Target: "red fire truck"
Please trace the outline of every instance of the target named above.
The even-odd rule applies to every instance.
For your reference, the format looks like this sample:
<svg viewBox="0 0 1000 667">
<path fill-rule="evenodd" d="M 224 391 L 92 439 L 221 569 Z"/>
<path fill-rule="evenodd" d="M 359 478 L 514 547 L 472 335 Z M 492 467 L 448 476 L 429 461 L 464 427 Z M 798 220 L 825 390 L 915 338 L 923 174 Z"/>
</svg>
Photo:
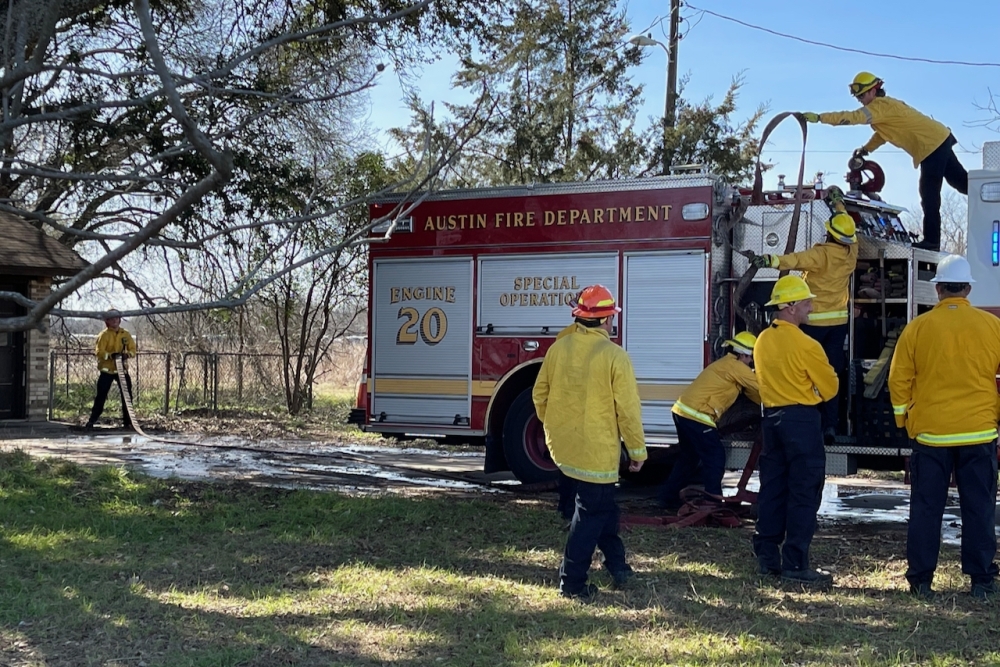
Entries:
<svg viewBox="0 0 1000 667">
<path fill-rule="evenodd" d="M 737 310 L 732 302 L 735 284 L 749 266 L 741 252 L 782 253 L 789 234 L 796 188 L 781 186 L 771 191 L 753 193 L 735 188 L 712 174 L 696 171 L 649 179 L 517 186 L 437 192 L 423 199 L 402 217 L 403 200 L 390 198 L 372 204 L 373 237 L 391 236 L 371 246 L 368 356 L 353 421 L 366 431 L 402 437 L 415 436 L 480 443 L 486 447 L 486 472 L 509 469 L 523 482 L 547 481 L 555 474 L 531 400 L 531 390 L 543 356 L 559 331 L 571 321 L 569 305 L 583 286 L 599 282 L 616 293 L 623 310 L 612 337 L 630 353 L 638 381 L 648 445 L 669 448 L 676 440 L 670 408 L 685 387 L 722 351 L 721 342 L 746 326 L 737 313 L 760 317 L 778 271 L 759 270 Z M 851 333 L 846 341 L 852 363 L 842 382 L 842 434 L 828 451 L 828 471 L 847 474 L 857 467 L 901 467 L 909 443 L 895 427 L 879 361 L 902 325 L 937 302 L 931 279 L 940 254 L 913 248 L 899 218 L 901 208 L 880 201 L 872 189 L 852 179 L 846 206 L 859 225 L 860 259 L 855 281 Z M 798 251 L 824 239 L 829 210 L 821 182 L 804 188 L 795 247 Z M 752 426 L 729 434 L 729 466 L 742 467 L 753 441 Z"/>
</svg>

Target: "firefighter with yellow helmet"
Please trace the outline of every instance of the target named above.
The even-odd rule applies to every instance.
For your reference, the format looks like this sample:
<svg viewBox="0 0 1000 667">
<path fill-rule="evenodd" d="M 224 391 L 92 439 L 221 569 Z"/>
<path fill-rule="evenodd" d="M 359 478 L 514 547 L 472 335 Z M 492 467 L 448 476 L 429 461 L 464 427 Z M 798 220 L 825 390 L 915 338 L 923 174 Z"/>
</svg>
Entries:
<svg viewBox="0 0 1000 667">
<path fill-rule="evenodd" d="M 626 560 L 624 546 L 619 536 L 619 512 L 615 497 L 622 441 L 630 461 L 629 470 L 639 472 L 647 456 L 637 383 L 628 353 L 609 339 L 614 318 L 621 311 L 612 293 L 603 285 L 593 285 L 583 289 L 572 312 L 575 321 L 562 331 L 547 352 L 534 385 L 532 397 L 538 419 L 543 423 L 547 448 L 561 472 L 576 482 L 576 505 L 560 571 L 560 594 L 566 597 L 589 601 L 597 595 L 597 587 L 586 582 L 595 548 L 599 548 L 616 587 L 624 586 L 634 573 Z"/>
<path fill-rule="evenodd" d="M 780 575 L 783 581 L 824 590 L 832 585 L 832 575 L 810 568 L 809 550 L 815 529 L 825 476 L 825 452 L 818 405 L 836 395 L 839 387 L 838 377 L 818 342 L 803 333 L 799 327 L 808 320 L 815 296 L 802 277 L 787 274 L 775 283 L 767 306 L 776 306 L 778 311 L 772 324 L 760 334 L 752 351 L 763 408 L 762 434 L 763 442 L 759 465 L 758 517 L 753 542 L 760 575 Z"/>
<path fill-rule="evenodd" d="M 940 250 L 941 204 L 941 189 L 945 180 L 956 190 L 965 195 L 968 191 L 968 173 L 953 151 L 956 140 L 947 126 L 921 113 L 899 100 L 885 95 L 883 80 L 868 72 L 860 72 L 849 86 L 850 92 L 864 107 L 854 111 L 819 113 L 802 113 L 806 120 L 837 126 L 870 124 L 875 132 L 866 144 L 854 152 L 855 156 L 863 157 L 888 142 L 902 149 L 912 157 L 914 166 L 920 168 L 919 189 L 923 214 L 923 240 L 913 246 L 936 251 Z"/>
<path fill-rule="evenodd" d="M 668 509 L 675 509 L 681 505 L 680 491 L 697 480 L 708 494 L 722 496 L 722 480 L 725 470 L 725 453 L 716 422 L 733 404 L 742 391 L 754 403 L 760 403 L 757 381 L 751 367 L 756 336 L 745 330 L 724 343 L 731 351 L 705 368 L 680 396 L 672 408 L 672 416 L 677 432 L 680 454 L 661 492 L 661 504 Z M 700 463 L 701 477 L 695 477 Z"/>
<path fill-rule="evenodd" d="M 781 270 L 797 270 L 803 272 L 803 277 L 814 295 L 813 307 L 806 323 L 801 326 L 801 330 L 820 343 L 829 362 L 839 375 L 844 375 L 847 363 L 845 343 L 848 333 L 848 309 L 850 290 L 850 280 L 857 266 L 858 250 L 855 221 L 849 214 L 842 212 L 834 214 L 825 224 L 827 235 L 826 240 L 804 251 L 783 255 L 757 255 L 752 261 L 758 268 L 775 268 Z M 825 441 L 832 443 L 839 420 L 839 397 L 835 395 L 822 405 L 822 425 Z"/>
<path fill-rule="evenodd" d="M 907 324 L 898 340 L 890 367 L 888 384 L 897 426 L 905 427 L 912 441 L 910 517 L 907 538 L 907 577 L 913 593 L 924 598 L 933 596 L 931 586 L 940 548 L 942 519 L 950 480 L 954 472 L 961 501 L 961 570 L 971 578 L 971 595 L 981 599 L 1000 598 L 1000 589 L 997 585 L 995 506 L 997 495 L 997 425 L 1000 414 L 996 377 L 1000 361 L 1000 319 L 971 305 L 968 299 L 974 281 L 967 259 L 953 254 L 940 262 L 934 279 L 939 303 Z"/>
</svg>

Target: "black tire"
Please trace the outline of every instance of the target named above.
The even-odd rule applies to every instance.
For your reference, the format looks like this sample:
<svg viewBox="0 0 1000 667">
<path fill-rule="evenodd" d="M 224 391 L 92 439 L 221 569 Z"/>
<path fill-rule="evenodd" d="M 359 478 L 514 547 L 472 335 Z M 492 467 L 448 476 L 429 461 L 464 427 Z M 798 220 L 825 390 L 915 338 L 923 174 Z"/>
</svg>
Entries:
<svg viewBox="0 0 1000 667">
<path fill-rule="evenodd" d="M 558 470 L 550 456 L 544 440 L 544 433 L 541 422 L 537 418 L 531 396 L 532 389 L 529 387 L 520 393 L 511 404 L 504 421 L 503 432 L 503 446 L 506 459 L 511 471 L 519 481 L 525 484 L 554 481 L 558 480 Z"/>
</svg>

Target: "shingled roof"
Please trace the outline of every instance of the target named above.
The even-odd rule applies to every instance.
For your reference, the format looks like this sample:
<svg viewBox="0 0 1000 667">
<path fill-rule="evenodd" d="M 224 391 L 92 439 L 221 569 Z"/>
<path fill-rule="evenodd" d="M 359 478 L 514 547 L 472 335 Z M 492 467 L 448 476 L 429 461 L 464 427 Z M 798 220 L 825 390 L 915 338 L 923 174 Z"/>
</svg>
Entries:
<svg viewBox="0 0 1000 667">
<path fill-rule="evenodd" d="M 0 210 L 0 274 L 7 275 L 52 276 L 65 276 L 74 275 L 88 266 L 88 262 L 75 252 L 44 233 L 23 219 Z"/>
</svg>

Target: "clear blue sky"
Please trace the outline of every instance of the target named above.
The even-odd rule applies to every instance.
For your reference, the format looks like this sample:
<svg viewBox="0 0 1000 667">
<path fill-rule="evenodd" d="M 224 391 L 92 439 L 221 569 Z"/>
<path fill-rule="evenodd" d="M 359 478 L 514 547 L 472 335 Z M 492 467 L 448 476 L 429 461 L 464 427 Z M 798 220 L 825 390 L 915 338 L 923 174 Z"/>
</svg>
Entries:
<svg viewBox="0 0 1000 667">
<path fill-rule="evenodd" d="M 837 3 L 802 3 L 773 0 L 694 0 L 682 9 L 682 39 L 678 49 L 679 73 L 690 77 L 684 94 L 688 99 L 721 98 L 733 76 L 742 71 L 745 78 L 738 115 L 741 119 L 763 102 L 770 107 L 765 120 L 782 111 L 831 111 L 858 108 L 846 87 L 858 71 L 869 70 L 885 80 L 887 92 L 949 126 L 959 141 L 959 157 L 968 169 L 980 168 L 982 142 L 1000 140 L 997 131 L 972 125 L 990 117 L 975 106 L 987 104 L 991 88 L 1000 95 L 1000 67 L 974 67 L 905 61 L 845 52 L 775 36 L 696 11 L 702 9 L 810 40 L 866 51 L 925 59 L 1000 63 L 995 31 L 1000 22 L 1000 2 L 989 0 L 931 3 L 925 0 L 843 0 Z M 870 136 L 870 128 L 811 125 L 806 168 L 807 180 L 823 170 L 825 182 L 842 184 L 848 156 Z M 917 174 L 909 157 L 888 144 L 872 155 L 887 171 L 886 200 L 911 208 L 918 207 Z M 632 73 L 634 81 L 644 84 L 644 102 L 639 114 L 640 120 L 663 114 L 666 56 L 661 48 L 653 46 Z M 382 83 L 372 92 L 371 126 L 380 131 L 409 122 L 398 80 L 389 68 Z M 779 172 L 792 182 L 797 171 L 800 137 L 796 123 L 787 120 L 774 134 L 763 158 L 775 164 L 766 184 L 773 185 Z M 454 61 L 447 59 L 426 68 L 417 85 L 424 101 L 458 101 L 464 98 L 449 86 Z M 626 7 L 633 32 L 642 31 L 668 12 L 669 0 L 632 0 Z M 666 43 L 666 23 L 652 28 L 653 37 Z"/>
</svg>

